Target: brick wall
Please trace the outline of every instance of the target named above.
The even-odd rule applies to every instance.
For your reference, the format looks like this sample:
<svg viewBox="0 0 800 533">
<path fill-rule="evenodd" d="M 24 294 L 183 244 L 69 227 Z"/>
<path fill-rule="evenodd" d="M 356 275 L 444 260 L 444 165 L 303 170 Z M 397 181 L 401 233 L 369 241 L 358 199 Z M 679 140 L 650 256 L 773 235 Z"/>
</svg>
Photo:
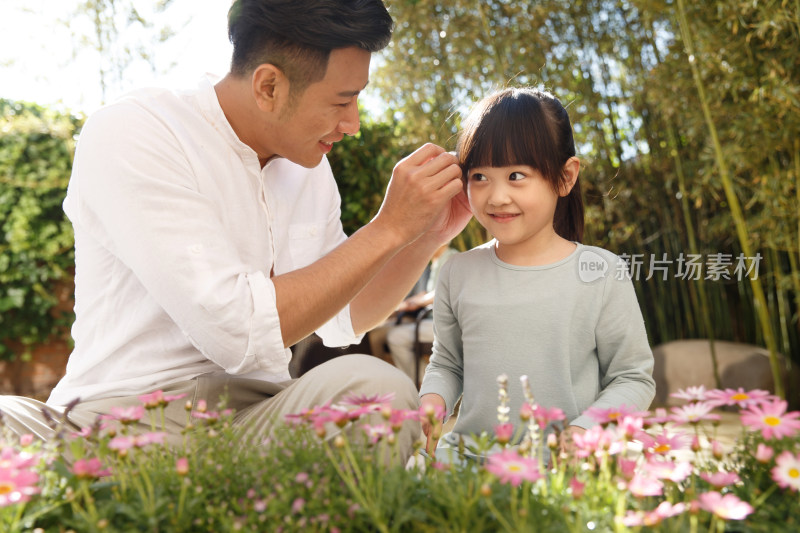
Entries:
<svg viewBox="0 0 800 533">
<path fill-rule="evenodd" d="M 34 348 L 30 361 L 0 361 L 0 394 L 8 394 L 32 397 L 43 401 L 47 399 L 51 390 L 64 374 L 68 357 L 71 349 L 66 340 L 58 340 Z"/>
</svg>

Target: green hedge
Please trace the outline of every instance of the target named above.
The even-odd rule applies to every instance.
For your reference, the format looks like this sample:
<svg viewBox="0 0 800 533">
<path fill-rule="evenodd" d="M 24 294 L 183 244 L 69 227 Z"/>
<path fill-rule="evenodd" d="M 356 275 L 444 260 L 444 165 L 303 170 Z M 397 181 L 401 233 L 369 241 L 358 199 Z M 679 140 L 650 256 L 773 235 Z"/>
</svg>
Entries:
<svg viewBox="0 0 800 533">
<path fill-rule="evenodd" d="M 59 301 L 54 289 L 65 284 L 71 284 L 74 260 L 72 227 L 61 208 L 71 170 L 76 137 L 83 122 L 82 118 L 32 104 L 0 99 L 0 360 L 25 359 L 32 346 L 46 342 L 53 334 L 60 334 L 73 318 L 71 312 L 55 312 Z"/>
</svg>

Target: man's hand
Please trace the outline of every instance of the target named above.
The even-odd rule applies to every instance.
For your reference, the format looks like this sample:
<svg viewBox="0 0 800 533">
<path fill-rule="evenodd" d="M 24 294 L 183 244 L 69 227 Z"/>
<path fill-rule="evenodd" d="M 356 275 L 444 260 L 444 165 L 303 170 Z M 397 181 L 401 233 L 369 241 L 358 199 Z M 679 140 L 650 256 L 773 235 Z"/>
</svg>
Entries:
<svg viewBox="0 0 800 533">
<path fill-rule="evenodd" d="M 464 228 L 472 217 L 472 213 L 468 201 L 466 193 L 462 190 L 457 194 L 451 198 L 450 203 L 440 214 L 427 231 L 434 236 L 437 242 L 448 242 L 457 236 Z"/>
<path fill-rule="evenodd" d="M 463 195 L 461 177 L 462 173 L 455 156 L 435 144 L 426 144 L 398 163 L 395 167 L 382 205 L 374 221 L 383 224 L 391 232 L 398 235 L 406 243 L 412 242 L 426 231 L 431 231 L 440 243 L 447 242 L 461 231 L 469 219 L 464 212 L 466 199 Z"/>
<path fill-rule="evenodd" d="M 420 401 L 421 407 L 421 411 L 424 415 L 422 422 L 422 430 L 426 437 L 426 451 L 429 455 L 434 456 L 438 441 L 441 435 L 446 407 L 445 400 L 438 394 L 430 393 L 422 396 Z"/>
</svg>

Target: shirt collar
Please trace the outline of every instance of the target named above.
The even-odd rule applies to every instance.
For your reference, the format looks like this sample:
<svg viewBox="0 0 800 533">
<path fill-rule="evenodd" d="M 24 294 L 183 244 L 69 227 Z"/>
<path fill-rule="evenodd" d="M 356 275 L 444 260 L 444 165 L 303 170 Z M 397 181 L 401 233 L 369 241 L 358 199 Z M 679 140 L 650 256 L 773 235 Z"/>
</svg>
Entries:
<svg viewBox="0 0 800 533">
<path fill-rule="evenodd" d="M 220 105 L 214 86 L 221 78 L 213 74 L 207 73 L 198 82 L 196 95 L 198 104 L 201 112 L 205 118 L 220 134 L 228 143 L 234 149 L 243 156 L 254 157 L 258 160 L 258 157 L 255 151 L 239 139 L 226 117 Z"/>
</svg>

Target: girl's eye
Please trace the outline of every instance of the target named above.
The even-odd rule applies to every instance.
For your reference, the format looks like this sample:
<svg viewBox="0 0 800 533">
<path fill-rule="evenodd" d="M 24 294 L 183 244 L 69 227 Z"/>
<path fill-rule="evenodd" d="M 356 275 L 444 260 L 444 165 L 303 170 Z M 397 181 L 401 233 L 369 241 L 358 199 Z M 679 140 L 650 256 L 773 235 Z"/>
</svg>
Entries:
<svg viewBox="0 0 800 533">
<path fill-rule="evenodd" d="M 485 175 L 479 173 L 475 173 L 471 175 L 471 180 L 474 181 L 486 181 L 486 179 Z"/>
<path fill-rule="evenodd" d="M 509 181 L 519 181 L 525 178 L 524 174 L 520 172 L 514 172 L 509 175 Z"/>
</svg>

